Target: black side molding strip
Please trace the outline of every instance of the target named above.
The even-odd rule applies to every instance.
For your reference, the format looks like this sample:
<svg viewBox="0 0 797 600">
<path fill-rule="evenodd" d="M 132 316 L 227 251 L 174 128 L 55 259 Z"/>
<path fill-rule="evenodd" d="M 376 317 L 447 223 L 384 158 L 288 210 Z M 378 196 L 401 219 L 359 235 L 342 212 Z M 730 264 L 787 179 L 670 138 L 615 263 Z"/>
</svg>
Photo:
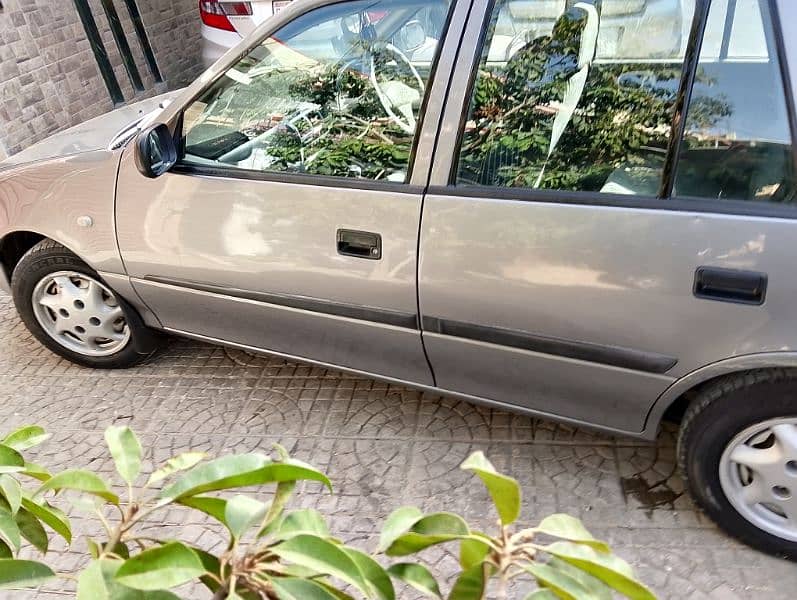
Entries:
<svg viewBox="0 0 797 600">
<path fill-rule="evenodd" d="M 366 306 L 334 302 L 310 297 L 285 295 L 245 290 L 197 282 L 153 276 L 145 276 L 145 281 L 238 298 L 330 315 L 337 316 L 383 324 L 415 330 L 419 329 L 417 315 Z"/>
<path fill-rule="evenodd" d="M 467 323 L 423 316 L 422 322 L 424 331 L 531 351 L 628 369 L 659 374 L 665 373 L 677 364 L 677 358 L 628 348 L 595 344 L 591 343 L 536 335 L 520 331 L 489 327 Z"/>
</svg>

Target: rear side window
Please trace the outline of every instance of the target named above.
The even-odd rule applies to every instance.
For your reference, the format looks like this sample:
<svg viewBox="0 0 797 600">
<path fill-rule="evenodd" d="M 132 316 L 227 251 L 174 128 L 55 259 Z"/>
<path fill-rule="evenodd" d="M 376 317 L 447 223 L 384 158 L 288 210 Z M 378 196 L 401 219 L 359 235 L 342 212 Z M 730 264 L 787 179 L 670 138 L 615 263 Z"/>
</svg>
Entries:
<svg viewBox="0 0 797 600">
<path fill-rule="evenodd" d="M 673 193 L 678 196 L 787 203 L 795 203 L 795 174 L 787 107 L 767 0 L 713 0 L 710 12 L 691 100 L 688 109 L 684 136 Z"/>
<path fill-rule="evenodd" d="M 660 188 L 676 100 L 695 4 L 694 0 L 497 0 L 491 16 L 463 132 L 456 179 L 458 185 L 535 188 L 581 192 L 601 192 L 655 196 Z"/>
</svg>

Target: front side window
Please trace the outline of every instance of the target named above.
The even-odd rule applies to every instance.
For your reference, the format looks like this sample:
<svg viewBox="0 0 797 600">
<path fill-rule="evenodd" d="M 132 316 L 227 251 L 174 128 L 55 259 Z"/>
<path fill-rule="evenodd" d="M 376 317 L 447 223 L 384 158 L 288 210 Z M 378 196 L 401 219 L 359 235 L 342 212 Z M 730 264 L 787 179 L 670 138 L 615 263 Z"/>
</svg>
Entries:
<svg viewBox="0 0 797 600">
<path fill-rule="evenodd" d="M 673 115 L 694 8 L 694 0 L 498 0 L 491 17 L 464 128 L 457 173 L 457 184 L 644 195 L 656 195 L 660 186 Z"/>
<path fill-rule="evenodd" d="M 396 182 L 407 182 L 410 155 L 418 124 L 420 108 L 445 27 L 449 5 L 449 0 L 363 0 L 336 4 L 311 11 L 299 17 L 256 46 L 184 112 L 182 164 L 244 169 L 264 172 L 302 173 Z"/>
<path fill-rule="evenodd" d="M 714 0 L 711 6 L 691 100 L 688 108 L 685 131 L 674 188 L 674 195 L 706 198 L 795 203 L 796 187 L 787 109 L 768 8 L 767 0 Z"/>
</svg>

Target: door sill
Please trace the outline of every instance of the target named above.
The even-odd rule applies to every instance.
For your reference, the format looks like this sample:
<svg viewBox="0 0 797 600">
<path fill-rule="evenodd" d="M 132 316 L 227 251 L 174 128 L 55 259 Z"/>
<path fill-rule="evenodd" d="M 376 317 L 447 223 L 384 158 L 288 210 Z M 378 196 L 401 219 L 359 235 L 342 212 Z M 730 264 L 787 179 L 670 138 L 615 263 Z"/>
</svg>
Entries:
<svg viewBox="0 0 797 600">
<path fill-rule="evenodd" d="M 480 397 L 400 379 L 381 374 L 355 369 L 291 354 L 238 343 L 171 328 L 165 327 L 164 331 L 171 334 L 213 344 L 261 354 L 269 355 L 331 369 L 417 389 L 422 391 L 436 393 L 471 403 L 523 415 L 562 423 L 607 434 L 646 440 L 655 440 L 657 431 L 630 431 L 613 428 L 541 411 Z"/>
</svg>

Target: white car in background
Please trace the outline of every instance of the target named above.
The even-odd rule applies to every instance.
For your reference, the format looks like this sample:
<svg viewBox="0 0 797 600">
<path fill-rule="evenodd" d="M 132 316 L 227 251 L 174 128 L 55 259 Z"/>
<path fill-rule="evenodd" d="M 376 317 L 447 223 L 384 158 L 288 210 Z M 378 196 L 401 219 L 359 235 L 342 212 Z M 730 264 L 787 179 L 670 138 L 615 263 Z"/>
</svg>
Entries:
<svg viewBox="0 0 797 600">
<path fill-rule="evenodd" d="M 199 0 L 199 11 L 202 22 L 201 33 L 203 40 L 202 56 L 203 62 L 206 67 L 211 65 L 229 49 L 237 44 L 267 18 L 278 12 L 290 4 L 293 0 L 252 0 L 244 2 L 221 0 Z"/>
</svg>

